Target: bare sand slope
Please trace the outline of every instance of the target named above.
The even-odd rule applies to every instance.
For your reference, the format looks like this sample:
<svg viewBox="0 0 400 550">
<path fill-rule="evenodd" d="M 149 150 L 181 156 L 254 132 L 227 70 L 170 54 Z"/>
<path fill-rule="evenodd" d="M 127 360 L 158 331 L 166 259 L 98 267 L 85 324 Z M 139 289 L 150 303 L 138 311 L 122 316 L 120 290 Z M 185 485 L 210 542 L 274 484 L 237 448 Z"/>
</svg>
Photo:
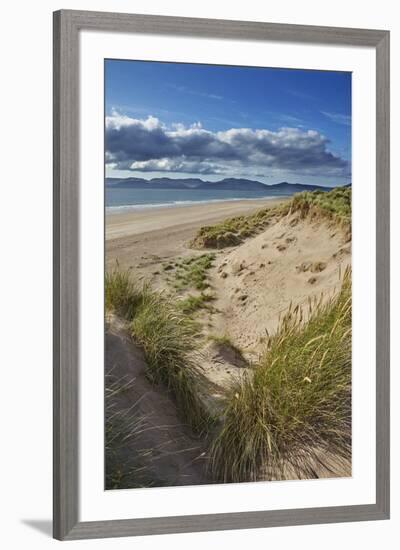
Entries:
<svg viewBox="0 0 400 550">
<path fill-rule="evenodd" d="M 340 230 L 322 222 L 312 223 L 308 220 L 301 220 L 292 215 L 281 220 L 257 236 L 217 257 L 216 266 L 210 274 L 210 280 L 217 297 L 215 307 L 219 312 L 212 317 L 213 329 L 220 335 L 227 334 L 246 351 L 259 351 L 267 334 L 272 335 L 276 330 L 280 318 L 288 309 L 290 305 L 306 305 L 309 299 L 323 295 L 325 299 L 333 295 L 338 288 L 340 280 L 340 275 L 351 262 L 351 244 L 345 242 L 344 234 Z"/>
<path fill-rule="evenodd" d="M 106 335 L 106 373 L 108 386 L 119 379 L 121 386 L 132 381 L 128 391 L 121 391 L 111 397 L 114 411 L 129 411 L 130 422 L 137 421 L 140 426 L 139 433 L 124 442 L 123 449 L 118 458 L 125 464 L 125 468 L 138 469 L 138 479 L 142 480 L 141 468 L 145 471 L 146 477 L 158 486 L 191 485 L 210 483 L 205 473 L 204 450 L 202 443 L 180 419 L 174 402 L 164 387 L 155 386 L 150 383 L 145 374 L 146 363 L 142 351 L 133 343 L 122 322 L 117 317 L 109 317 Z"/>
</svg>

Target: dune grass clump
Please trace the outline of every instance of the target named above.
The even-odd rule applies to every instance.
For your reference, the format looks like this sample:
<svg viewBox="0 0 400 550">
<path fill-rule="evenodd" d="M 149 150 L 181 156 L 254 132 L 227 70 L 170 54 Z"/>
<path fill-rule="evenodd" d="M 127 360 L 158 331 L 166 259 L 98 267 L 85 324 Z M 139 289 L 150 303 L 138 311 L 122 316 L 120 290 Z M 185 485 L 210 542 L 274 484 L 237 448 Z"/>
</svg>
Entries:
<svg viewBox="0 0 400 550">
<path fill-rule="evenodd" d="M 213 308 L 211 304 L 216 298 L 215 294 L 202 292 L 198 295 L 190 295 L 185 298 L 181 300 L 177 301 L 177 307 L 184 313 L 190 315 L 202 309 L 207 309 L 213 312 Z"/>
<path fill-rule="evenodd" d="M 129 319 L 133 316 L 135 309 L 141 300 L 141 293 L 132 281 L 129 271 L 120 271 L 118 263 L 114 269 L 106 273 L 105 278 L 105 304 L 106 310 L 115 312 Z"/>
<path fill-rule="evenodd" d="M 324 304 L 320 301 L 310 305 L 309 319 L 305 322 L 303 310 L 292 307 L 282 320 L 276 335 L 269 340 L 264 354 L 252 377 L 248 377 L 234 386 L 226 399 L 224 415 L 220 430 L 213 442 L 210 453 L 211 469 L 218 480 L 226 482 L 254 481 L 260 479 L 285 479 L 284 470 L 289 467 L 300 476 L 315 477 L 313 464 L 320 459 L 320 452 L 326 450 L 340 457 L 349 458 L 351 449 L 351 280 L 348 271 L 343 280 L 339 294 Z"/>
<path fill-rule="evenodd" d="M 219 223 L 212 226 L 205 226 L 201 228 L 191 243 L 192 248 L 215 248 L 219 249 L 240 244 L 247 238 L 255 235 L 266 228 L 269 224 L 272 218 L 279 216 L 286 212 L 288 207 L 286 203 L 277 206 L 265 208 L 253 214 L 246 216 L 239 216 L 227 219 Z"/>
<path fill-rule="evenodd" d="M 195 430 L 201 432 L 207 429 L 209 419 L 198 396 L 200 380 L 194 363 L 193 356 L 197 346 L 198 326 L 178 309 L 173 301 L 166 298 L 160 298 L 158 293 L 148 292 L 145 296 L 131 324 L 132 333 L 136 341 L 143 347 L 146 358 L 150 378 L 156 383 L 164 383 L 175 397 L 179 409 L 182 415 Z"/>
<path fill-rule="evenodd" d="M 351 187 L 340 187 L 328 192 L 319 191 L 309 192 L 303 192 L 295 195 L 292 200 L 291 205 L 292 212 L 300 212 L 302 218 L 309 217 L 317 217 L 319 216 L 326 217 L 350 229 L 351 225 L 351 198 L 352 196 Z"/>
<path fill-rule="evenodd" d="M 259 233 L 267 228 L 273 220 L 278 221 L 281 217 L 291 213 L 300 212 L 302 219 L 307 216 L 327 218 L 343 225 L 344 229 L 351 231 L 351 187 L 340 187 L 328 192 L 319 190 L 311 192 L 302 192 L 294 195 L 292 199 L 276 206 L 264 208 L 252 215 L 229 218 L 215 225 L 202 227 L 190 244 L 194 248 L 214 248 L 218 249 L 238 245 L 246 239 Z"/>
<path fill-rule="evenodd" d="M 199 390 L 200 378 L 194 364 L 194 360 L 199 332 L 199 328 L 197 324 L 181 311 L 174 300 L 158 292 L 152 291 L 148 286 L 144 285 L 140 288 L 131 280 L 129 272 L 122 272 L 117 269 L 106 275 L 106 307 L 123 315 L 129 323 L 133 339 L 142 346 L 146 359 L 149 378 L 155 383 L 165 384 L 175 398 L 179 410 L 182 416 L 196 431 L 201 432 L 206 430 L 210 420 L 198 396 Z M 126 295 L 122 294 L 125 289 Z"/>
<path fill-rule="evenodd" d="M 174 287 L 179 290 L 190 288 L 194 288 L 202 291 L 209 287 L 207 279 L 207 271 L 213 266 L 213 262 L 215 259 L 215 254 L 211 253 L 207 253 L 199 256 L 191 256 L 185 259 L 177 265 L 175 275 L 175 282 Z"/>
</svg>

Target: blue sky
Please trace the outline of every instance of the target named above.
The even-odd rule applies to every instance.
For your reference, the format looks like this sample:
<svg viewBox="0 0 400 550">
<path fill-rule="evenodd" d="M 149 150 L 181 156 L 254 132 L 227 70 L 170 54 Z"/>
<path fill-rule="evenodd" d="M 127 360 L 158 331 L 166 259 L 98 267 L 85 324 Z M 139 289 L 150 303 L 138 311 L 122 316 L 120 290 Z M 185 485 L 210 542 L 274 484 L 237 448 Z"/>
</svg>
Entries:
<svg viewBox="0 0 400 550">
<path fill-rule="evenodd" d="M 209 180 L 217 180 L 226 177 L 244 177 L 270 184 L 285 181 L 326 185 L 344 184 L 351 181 L 351 73 L 335 72 L 130 61 L 107 60 L 105 64 L 106 118 L 106 174 L 112 177 L 198 177 Z"/>
</svg>

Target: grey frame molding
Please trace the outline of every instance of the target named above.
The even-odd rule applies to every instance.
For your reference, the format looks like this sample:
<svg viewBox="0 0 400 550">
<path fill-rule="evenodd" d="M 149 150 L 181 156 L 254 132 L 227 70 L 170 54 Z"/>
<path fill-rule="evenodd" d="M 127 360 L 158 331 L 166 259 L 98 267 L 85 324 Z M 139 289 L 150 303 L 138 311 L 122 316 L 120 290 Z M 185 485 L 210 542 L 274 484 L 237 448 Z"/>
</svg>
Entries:
<svg viewBox="0 0 400 550">
<path fill-rule="evenodd" d="M 255 22 L 201 19 L 84 11 L 61 10 L 54 13 L 54 272 L 54 537 L 60 540 L 256 528 L 308 524 L 388 519 L 390 498 L 389 487 L 389 263 L 389 31 L 278 24 Z M 79 252 L 79 34 L 80 30 L 144 33 L 226 39 L 271 41 L 275 40 L 314 44 L 330 44 L 373 47 L 376 51 L 376 179 L 377 297 L 376 403 L 376 504 L 268 511 L 87 522 L 79 522 L 78 495 L 79 482 L 78 459 L 78 411 L 79 289 L 78 280 Z"/>
</svg>

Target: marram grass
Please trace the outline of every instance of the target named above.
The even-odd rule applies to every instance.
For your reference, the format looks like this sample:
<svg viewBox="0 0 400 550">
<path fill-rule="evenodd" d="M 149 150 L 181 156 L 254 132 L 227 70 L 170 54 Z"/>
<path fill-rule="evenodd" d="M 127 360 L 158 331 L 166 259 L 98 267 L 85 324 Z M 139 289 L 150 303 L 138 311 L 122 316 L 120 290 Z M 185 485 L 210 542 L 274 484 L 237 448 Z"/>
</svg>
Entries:
<svg viewBox="0 0 400 550">
<path fill-rule="evenodd" d="M 351 187 L 340 187 L 327 192 L 320 191 L 308 192 L 302 192 L 294 195 L 292 199 L 275 206 L 265 208 L 253 214 L 229 218 L 215 225 L 201 227 L 190 246 L 201 249 L 212 248 L 223 248 L 238 245 L 248 238 L 258 234 L 263 231 L 272 223 L 289 214 L 299 213 L 301 218 L 320 219 L 331 221 L 342 227 L 350 236 L 351 228 Z"/>
<path fill-rule="evenodd" d="M 178 409 L 184 419 L 195 431 L 202 432 L 207 430 L 210 420 L 199 398 L 199 390 L 200 378 L 194 364 L 194 359 L 196 352 L 198 333 L 198 325 L 185 315 L 173 300 L 158 292 L 152 291 L 146 284 L 141 287 L 132 282 L 130 272 L 121 271 L 117 268 L 106 275 L 105 290 L 106 308 L 123 316 L 129 324 L 132 336 L 137 343 L 142 346 L 146 359 L 149 378 L 155 383 L 164 383 L 176 400 Z"/>
<path fill-rule="evenodd" d="M 346 271 L 339 294 L 324 304 L 320 301 L 310 305 L 309 318 L 305 320 L 301 309 L 292 307 L 282 320 L 276 335 L 269 340 L 264 354 L 252 377 L 248 377 L 233 387 L 226 399 L 223 421 L 211 447 L 210 458 L 210 467 L 217 480 L 224 482 L 253 481 L 270 477 L 277 479 L 285 478 L 284 469 L 289 466 L 299 474 L 314 477 L 312 464 L 318 453 L 326 449 L 340 457 L 349 458 L 351 446 L 351 274 Z"/>
<path fill-rule="evenodd" d="M 182 312 L 172 300 L 150 291 L 145 291 L 143 299 L 131 323 L 132 334 L 136 341 L 143 347 L 148 367 L 148 374 L 155 383 L 164 383 L 175 397 L 179 411 L 193 429 L 199 432 L 206 432 L 210 420 L 199 397 L 201 380 L 194 363 L 197 345 L 198 325 Z"/>
<path fill-rule="evenodd" d="M 105 481 L 106 489 L 111 489 L 141 487 L 147 487 L 152 486 L 154 482 L 149 473 L 148 462 L 153 462 L 153 453 L 145 448 L 137 449 L 127 457 L 126 452 L 126 445 L 140 441 L 141 435 L 151 428 L 151 424 L 148 418 L 138 412 L 136 403 L 128 409 L 120 409 L 115 399 L 119 393 L 129 391 L 134 384 L 135 379 L 116 378 L 109 373 L 106 378 L 105 397 Z"/>
<path fill-rule="evenodd" d="M 347 231 L 351 232 L 351 206 L 352 194 L 351 187 L 338 187 L 329 192 L 318 191 L 310 192 L 304 192 L 294 195 L 291 204 L 291 212 L 300 212 L 301 218 L 326 218 L 334 222 Z"/>
<path fill-rule="evenodd" d="M 142 299 L 142 294 L 133 282 L 129 271 L 121 271 L 117 263 L 115 268 L 105 274 L 105 301 L 106 311 L 111 311 L 124 317 L 127 319 L 131 319 L 134 315 Z"/>
</svg>

